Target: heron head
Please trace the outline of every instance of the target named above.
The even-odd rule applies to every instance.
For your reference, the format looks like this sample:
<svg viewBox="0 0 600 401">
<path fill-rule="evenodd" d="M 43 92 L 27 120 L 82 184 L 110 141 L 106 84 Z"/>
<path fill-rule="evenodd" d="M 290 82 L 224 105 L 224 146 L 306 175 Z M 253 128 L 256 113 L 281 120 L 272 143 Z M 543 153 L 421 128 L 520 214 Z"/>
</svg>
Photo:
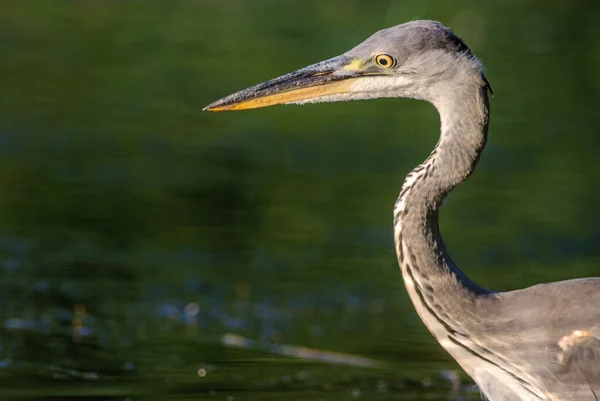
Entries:
<svg viewBox="0 0 600 401">
<path fill-rule="evenodd" d="M 203 109 L 209 111 L 242 110 L 280 104 L 295 104 L 380 98 L 385 97 L 404 97 L 422 99 L 434 102 L 438 94 L 473 85 L 490 88 L 483 74 L 481 65 L 461 39 L 438 21 L 414 21 L 379 31 L 357 46 L 342 55 L 323 61 L 238 92 L 214 102 Z"/>
</svg>

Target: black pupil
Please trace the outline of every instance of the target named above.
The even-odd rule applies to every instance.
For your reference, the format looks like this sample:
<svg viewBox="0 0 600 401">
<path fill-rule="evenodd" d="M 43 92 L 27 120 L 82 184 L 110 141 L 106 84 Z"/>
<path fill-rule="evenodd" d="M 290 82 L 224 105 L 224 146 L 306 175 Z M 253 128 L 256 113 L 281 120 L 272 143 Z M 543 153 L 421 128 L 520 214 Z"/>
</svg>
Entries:
<svg viewBox="0 0 600 401">
<path fill-rule="evenodd" d="M 389 63 L 388 62 L 387 58 L 383 57 L 381 57 L 380 60 L 380 64 L 384 66 L 385 66 Z"/>
</svg>

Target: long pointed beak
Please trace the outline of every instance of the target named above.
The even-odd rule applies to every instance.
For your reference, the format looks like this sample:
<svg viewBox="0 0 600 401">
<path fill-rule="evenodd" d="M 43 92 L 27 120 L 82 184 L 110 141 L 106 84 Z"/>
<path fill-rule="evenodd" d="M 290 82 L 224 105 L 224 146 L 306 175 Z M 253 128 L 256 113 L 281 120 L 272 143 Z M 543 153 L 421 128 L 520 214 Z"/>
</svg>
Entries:
<svg viewBox="0 0 600 401">
<path fill-rule="evenodd" d="M 240 91 L 216 101 L 203 108 L 203 111 L 216 111 L 239 110 L 257 108 L 280 104 L 299 102 L 330 95 L 348 93 L 356 82 L 356 78 L 360 76 L 356 67 L 356 62 L 345 56 L 340 56 L 301 69 L 274 79 Z"/>
</svg>

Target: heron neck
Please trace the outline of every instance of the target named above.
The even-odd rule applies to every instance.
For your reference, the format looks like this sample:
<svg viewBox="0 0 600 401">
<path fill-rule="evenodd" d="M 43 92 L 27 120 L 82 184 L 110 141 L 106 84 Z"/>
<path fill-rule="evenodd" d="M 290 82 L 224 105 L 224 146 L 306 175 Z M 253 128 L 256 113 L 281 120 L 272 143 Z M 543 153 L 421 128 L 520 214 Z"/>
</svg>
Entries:
<svg viewBox="0 0 600 401">
<path fill-rule="evenodd" d="M 415 168 L 406 178 L 394 210 L 394 224 L 396 251 L 403 275 L 404 281 L 413 302 L 427 309 L 440 307 L 439 298 L 443 299 L 447 314 L 452 314 L 452 310 L 464 310 L 465 305 L 452 305 L 469 301 L 476 294 L 488 292 L 471 281 L 456 265 L 451 258 L 441 237 L 438 225 L 438 211 L 445 197 L 472 173 L 486 144 L 489 110 L 487 86 L 474 83 L 470 86 L 466 85 L 439 92 L 453 94 L 436 98 L 432 102 L 439 112 L 441 121 L 441 135 L 437 145 L 425 162 Z"/>
</svg>

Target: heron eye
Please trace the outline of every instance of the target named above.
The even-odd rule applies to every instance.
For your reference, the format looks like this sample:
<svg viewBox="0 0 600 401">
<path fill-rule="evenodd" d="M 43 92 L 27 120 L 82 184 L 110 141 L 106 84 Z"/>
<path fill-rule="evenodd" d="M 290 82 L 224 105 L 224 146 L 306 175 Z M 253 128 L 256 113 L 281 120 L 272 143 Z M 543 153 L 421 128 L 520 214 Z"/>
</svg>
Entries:
<svg viewBox="0 0 600 401">
<path fill-rule="evenodd" d="M 378 66 L 382 68 L 387 68 L 385 69 L 391 68 L 395 66 L 395 59 L 391 56 L 387 54 L 380 54 L 375 57 L 375 61 Z"/>
</svg>

